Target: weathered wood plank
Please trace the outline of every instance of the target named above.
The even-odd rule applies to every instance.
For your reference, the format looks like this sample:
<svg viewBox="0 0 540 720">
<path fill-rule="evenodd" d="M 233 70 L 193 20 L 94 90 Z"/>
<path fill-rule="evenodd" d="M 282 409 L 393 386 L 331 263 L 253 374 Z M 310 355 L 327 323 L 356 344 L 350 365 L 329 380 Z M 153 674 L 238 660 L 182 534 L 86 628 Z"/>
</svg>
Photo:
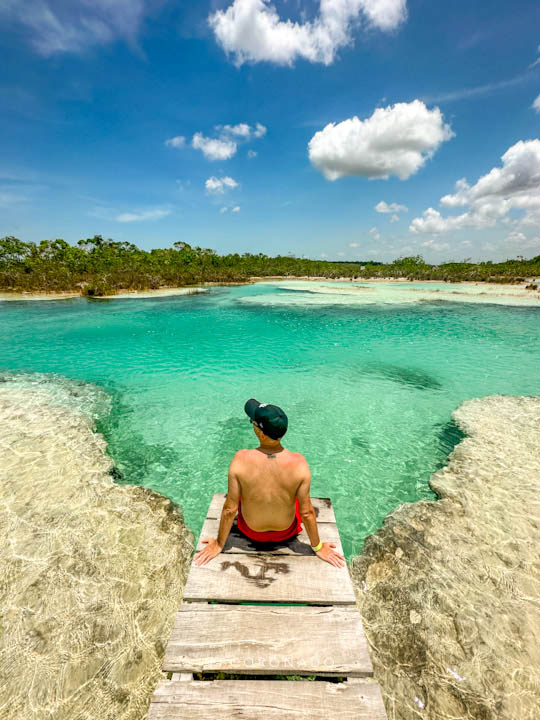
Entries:
<svg viewBox="0 0 540 720">
<path fill-rule="evenodd" d="M 347 567 L 338 568 L 323 561 L 316 556 L 294 555 L 273 556 L 266 554 L 219 554 L 206 565 L 199 567 L 192 563 L 184 593 L 184 601 L 262 602 L 308 603 L 321 605 L 342 604 L 355 604 L 355 597 Z"/>
<path fill-rule="evenodd" d="M 180 607 L 164 658 L 163 670 L 186 673 L 223 671 L 233 673 L 266 674 L 344 675 L 360 677 L 373 676 L 373 670 L 359 612 L 355 607 L 342 606 L 314 607 L 223 605 L 207 605 L 186 603 Z"/>
<path fill-rule="evenodd" d="M 219 680 L 184 682 L 165 681 L 158 686 L 148 713 L 148 720 L 228 720 L 239 718 L 246 720 L 298 720 L 305 718 L 311 720 L 387 720 L 379 688 L 375 682 L 339 683 L 301 681 Z"/>
<path fill-rule="evenodd" d="M 318 522 L 336 522 L 334 511 L 331 502 L 330 498 L 311 498 Z M 215 519 L 220 517 L 222 508 L 225 498 L 225 494 L 220 493 L 216 493 L 213 497 L 206 517 Z"/>
<path fill-rule="evenodd" d="M 254 543 L 240 532 L 235 521 L 222 552 L 227 553 L 268 553 L 274 555 L 304 555 L 313 556 L 310 541 L 305 529 L 294 539 L 281 543 Z M 318 523 L 320 537 L 323 541 L 336 543 L 336 551 L 343 554 L 339 533 L 335 523 Z M 219 519 L 207 518 L 202 528 L 197 547 L 197 551 L 203 549 L 202 539 L 211 537 L 216 538 L 219 526 Z"/>
</svg>

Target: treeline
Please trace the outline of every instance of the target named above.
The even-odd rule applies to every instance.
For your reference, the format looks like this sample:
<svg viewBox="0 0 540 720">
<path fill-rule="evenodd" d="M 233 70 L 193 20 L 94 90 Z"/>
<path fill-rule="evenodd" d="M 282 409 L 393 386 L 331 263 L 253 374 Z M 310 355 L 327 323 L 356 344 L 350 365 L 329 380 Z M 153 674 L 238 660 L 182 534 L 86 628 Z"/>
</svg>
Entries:
<svg viewBox="0 0 540 720">
<path fill-rule="evenodd" d="M 373 261 L 359 262 L 337 262 L 299 258 L 290 255 L 270 257 L 261 253 L 218 255 L 214 250 L 191 246 L 184 242 L 175 242 L 172 248 L 145 251 L 130 243 L 95 237 L 80 241 L 74 246 L 61 239 L 36 243 L 22 241 L 14 237 L 0 238 L 0 288 L 4 290 L 63 291 L 79 291 L 84 295 L 97 296 L 111 294 L 120 289 L 137 290 L 195 285 L 204 282 L 243 282 L 254 276 L 324 277 L 331 279 L 342 277 L 354 279 L 371 278 L 403 278 L 414 280 L 517 282 L 535 276 L 540 278 L 540 256 L 527 260 L 520 258 L 499 263 L 487 262 L 477 263 L 465 262 L 430 265 L 420 256 L 402 257 L 388 264 Z"/>
</svg>

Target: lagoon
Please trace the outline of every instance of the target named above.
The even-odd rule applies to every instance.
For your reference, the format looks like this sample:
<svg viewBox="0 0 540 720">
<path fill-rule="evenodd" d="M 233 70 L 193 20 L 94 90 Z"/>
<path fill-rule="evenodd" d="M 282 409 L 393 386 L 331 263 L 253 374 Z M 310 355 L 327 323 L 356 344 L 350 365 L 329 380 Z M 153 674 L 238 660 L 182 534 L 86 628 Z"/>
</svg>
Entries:
<svg viewBox="0 0 540 720">
<path fill-rule="evenodd" d="M 0 303 L 0 371 L 10 373 L 51 373 L 100 385 L 112 398 L 112 411 L 102 410 L 96 419 L 117 469 L 116 481 L 143 485 L 157 490 L 181 505 L 188 526 L 198 534 L 212 493 L 226 491 L 227 466 L 236 449 L 254 445 L 255 438 L 242 408 L 250 396 L 285 408 L 291 426 L 284 445 L 303 453 L 312 467 L 312 494 L 332 497 L 347 558 L 360 552 L 366 537 L 381 526 L 384 516 L 402 503 L 434 498 L 427 482 L 462 436 L 450 415 L 464 400 L 493 394 L 540 395 L 540 302 L 518 288 L 417 283 L 284 282 L 279 280 L 235 287 L 210 287 L 202 294 L 120 298 L 103 300 L 74 298 L 58 301 Z"/>
</svg>

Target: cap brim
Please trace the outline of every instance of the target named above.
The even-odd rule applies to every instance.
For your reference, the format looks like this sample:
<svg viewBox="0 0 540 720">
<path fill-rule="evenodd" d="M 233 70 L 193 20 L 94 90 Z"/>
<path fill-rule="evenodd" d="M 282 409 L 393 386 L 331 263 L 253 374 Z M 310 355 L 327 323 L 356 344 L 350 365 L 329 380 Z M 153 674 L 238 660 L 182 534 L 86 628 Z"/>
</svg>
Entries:
<svg viewBox="0 0 540 720">
<path fill-rule="evenodd" d="M 244 410 L 249 417 L 253 420 L 255 419 L 255 413 L 256 409 L 260 406 L 260 403 L 256 400 L 252 398 L 245 403 Z"/>
</svg>

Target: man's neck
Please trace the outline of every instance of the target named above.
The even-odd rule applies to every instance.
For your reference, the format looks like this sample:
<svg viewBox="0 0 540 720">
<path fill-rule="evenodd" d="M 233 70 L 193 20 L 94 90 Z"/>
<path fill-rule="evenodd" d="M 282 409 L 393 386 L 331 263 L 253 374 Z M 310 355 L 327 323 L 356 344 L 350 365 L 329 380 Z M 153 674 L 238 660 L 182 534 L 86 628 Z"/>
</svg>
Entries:
<svg viewBox="0 0 540 720">
<path fill-rule="evenodd" d="M 283 451 L 284 449 L 280 443 L 274 444 L 265 444 L 261 443 L 258 449 L 259 450 L 270 457 L 275 455 Z"/>
</svg>

